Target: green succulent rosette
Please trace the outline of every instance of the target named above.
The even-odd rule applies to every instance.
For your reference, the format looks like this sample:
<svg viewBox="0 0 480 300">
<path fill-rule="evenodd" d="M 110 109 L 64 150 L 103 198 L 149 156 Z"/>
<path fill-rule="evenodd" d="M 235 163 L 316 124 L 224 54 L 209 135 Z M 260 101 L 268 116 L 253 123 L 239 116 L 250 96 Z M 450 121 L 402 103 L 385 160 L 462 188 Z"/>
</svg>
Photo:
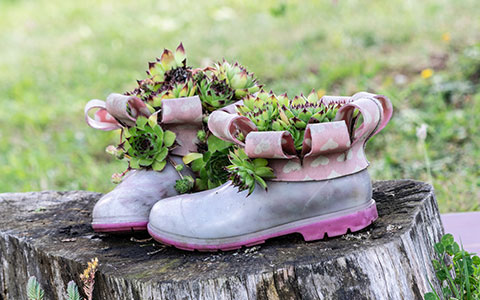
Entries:
<svg viewBox="0 0 480 300">
<path fill-rule="evenodd" d="M 129 158 L 130 167 L 134 169 L 151 168 L 156 171 L 162 171 L 167 163 L 166 159 L 170 149 L 174 145 L 176 136 L 172 131 L 162 129 L 157 122 L 157 114 L 153 114 L 150 118 L 140 117 L 136 120 L 136 126 L 126 129 L 123 133 L 124 141 L 123 147 Z"/>
<path fill-rule="evenodd" d="M 195 180 L 190 176 L 184 176 L 184 177 L 178 180 L 177 179 L 174 187 L 176 191 L 180 194 L 184 194 L 189 192 L 194 188 Z"/>
<path fill-rule="evenodd" d="M 192 170 L 197 174 L 197 178 L 195 180 L 195 189 L 198 191 L 215 188 L 226 182 L 229 178 L 229 173 L 226 168 L 230 163 L 228 155 L 233 148 L 232 144 L 224 141 L 212 135 L 210 135 L 207 140 L 207 150 L 202 153 L 191 153 L 183 157 L 183 162 L 190 165 Z"/>
<path fill-rule="evenodd" d="M 192 67 L 187 65 L 187 57 L 183 46 L 181 43 L 174 52 L 165 49 L 160 58 L 157 58 L 155 62 L 149 62 L 149 67 L 147 72 L 148 78 L 137 81 L 138 87 L 132 91 L 125 93 L 128 95 L 135 95 L 153 107 L 160 108 L 162 99 L 169 98 L 173 98 L 186 97 L 194 95 L 196 87 L 192 80 Z"/>
<path fill-rule="evenodd" d="M 241 99 L 249 94 L 253 94 L 259 91 L 261 87 L 258 83 L 253 73 L 249 73 L 246 68 L 241 65 L 237 63 L 231 64 L 225 60 L 216 64 L 212 70 L 213 75 L 220 81 L 225 81 L 230 88 L 234 90 L 235 99 Z"/>
<path fill-rule="evenodd" d="M 266 190 L 267 186 L 265 179 L 274 178 L 273 170 L 268 165 L 268 161 L 263 158 L 250 159 L 246 154 L 243 149 L 237 148 L 229 153 L 229 159 L 231 163 L 227 168 L 227 169 L 230 174 L 229 178 L 232 180 L 233 184 L 239 188 L 239 191 L 248 190 L 248 195 L 250 195 L 254 190 L 256 183 Z"/>
<path fill-rule="evenodd" d="M 202 106 L 207 112 L 211 112 L 217 109 L 230 104 L 235 101 L 235 92 L 228 84 L 226 80 L 219 80 L 216 76 L 208 77 L 206 73 L 202 71 L 196 74 L 195 79 L 197 83 L 198 87 L 198 92 L 199 96 L 202 101 Z"/>
</svg>

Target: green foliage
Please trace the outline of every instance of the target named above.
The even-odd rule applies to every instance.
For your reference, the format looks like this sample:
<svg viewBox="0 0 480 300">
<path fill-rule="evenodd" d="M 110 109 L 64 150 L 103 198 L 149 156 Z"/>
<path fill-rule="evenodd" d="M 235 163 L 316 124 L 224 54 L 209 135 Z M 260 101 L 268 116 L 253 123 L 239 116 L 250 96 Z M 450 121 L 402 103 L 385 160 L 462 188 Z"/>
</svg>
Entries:
<svg viewBox="0 0 480 300">
<path fill-rule="evenodd" d="M 44 291 L 41 287 L 37 280 L 34 276 L 31 276 L 28 281 L 27 286 L 27 295 L 29 300 L 43 300 L 44 298 Z"/>
<path fill-rule="evenodd" d="M 176 191 L 180 194 L 184 194 L 189 192 L 193 190 L 195 184 L 195 180 L 190 176 L 184 176 L 184 177 L 178 180 L 176 180 L 175 187 L 174 185 Z"/>
<path fill-rule="evenodd" d="M 78 288 L 78 287 L 74 281 L 70 281 L 67 286 L 67 292 L 68 300 L 81 300 L 80 294 Z"/>
<path fill-rule="evenodd" d="M 170 148 L 174 145 L 176 134 L 167 130 L 164 131 L 157 123 L 156 115 L 153 115 L 148 119 L 144 117 L 139 117 L 136 122 L 136 126 L 129 128 L 124 131 L 124 135 L 123 148 L 129 156 L 130 167 L 136 169 L 149 167 L 156 171 L 162 171 L 166 164 L 166 159 Z"/>
<path fill-rule="evenodd" d="M 432 260 L 436 276 L 442 289 L 441 293 L 442 297 L 434 291 L 425 294 L 424 298 L 427 300 L 440 299 L 462 299 L 471 300 L 480 299 L 480 258 L 472 253 L 466 251 L 455 242 L 452 234 L 447 234 L 442 237 L 441 242 L 435 244 L 434 249 L 439 258 Z"/>
<path fill-rule="evenodd" d="M 340 105 L 333 103 L 326 106 L 321 100 L 321 98 L 314 89 L 307 97 L 303 96 L 296 96 L 293 100 L 289 100 L 286 94 L 277 96 L 272 92 L 268 93 L 263 90 L 254 96 L 250 95 L 244 98 L 243 105 L 237 106 L 237 110 L 239 114 L 247 117 L 256 125 L 259 131 L 286 131 L 290 132 L 293 138 L 296 149 L 301 151 L 306 125 L 312 123 L 329 122 L 333 120 Z"/>
<path fill-rule="evenodd" d="M 190 164 L 192 170 L 196 173 L 197 177 L 195 180 L 195 189 L 198 191 L 215 188 L 226 182 L 229 175 L 225 167 L 229 164 L 228 154 L 233 144 L 224 141 L 212 135 L 210 135 L 207 140 L 207 145 L 208 149 L 203 153 L 191 153 L 183 157 L 183 162 L 186 164 Z"/>
<path fill-rule="evenodd" d="M 230 174 L 230 178 L 235 186 L 238 186 L 240 191 L 244 190 L 248 190 L 248 196 L 255 190 L 256 183 L 266 190 L 267 186 L 265 179 L 273 178 L 274 176 L 273 170 L 268 165 L 268 160 L 261 158 L 250 159 L 246 154 L 243 149 L 236 149 L 228 154 L 229 156 L 231 164 L 227 168 Z"/>
<path fill-rule="evenodd" d="M 29 300 L 43 300 L 44 298 L 44 291 L 41 286 L 38 282 L 35 276 L 31 276 L 28 281 L 27 286 L 27 296 Z M 70 300 L 82 300 L 82 299 L 79 292 L 78 287 L 74 281 L 70 281 L 67 286 L 67 299 Z"/>
</svg>

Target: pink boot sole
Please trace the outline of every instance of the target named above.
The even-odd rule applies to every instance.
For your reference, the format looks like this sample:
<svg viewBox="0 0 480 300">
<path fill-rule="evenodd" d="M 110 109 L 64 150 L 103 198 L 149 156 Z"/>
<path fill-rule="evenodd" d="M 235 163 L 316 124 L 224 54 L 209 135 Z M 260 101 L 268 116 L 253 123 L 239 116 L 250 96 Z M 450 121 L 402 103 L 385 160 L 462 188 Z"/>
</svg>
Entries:
<svg viewBox="0 0 480 300">
<path fill-rule="evenodd" d="M 215 251 L 220 250 L 225 251 L 238 249 L 244 246 L 248 247 L 264 243 L 268 239 L 295 233 L 300 233 L 303 237 L 305 241 L 311 241 L 320 240 L 329 237 L 333 237 L 345 234 L 350 230 L 352 233 L 363 229 L 373 223 L 378 217 L 375 201 L 372 200 L 369 206 L 358 211 L 344 215 L 329 218 L 318 221 L 314 221 L 310 224 L 298 226 L 294 221 L 292 228 L 286 229 L 281 229 L 275 233 L 275 228 L 268 229 L 274 233 L 261 234 L 257 237 L 252 237 L 242 240 L 242 237 L 238 237 L 240 241 L 225 243 L 214 243 L 216 240 L 211 240 L 212 244 L 204 244 L 175 241 L 170 238 L 163 237 L 152 228 L 149 223 L 148 230 L 149 234 L 157 241 L 167 245 L 171 245 L 179 249 L 191 251 L 197 250 L 202 251 Z M 285 224 L 280 227 L 284 228 Z"/>
<path fill-rule="evenodd" d="M 147 222 L 127 222 L 125 223 L 101 224 L 92 224 L 92 228 L 93 228 L 95 232 L 100 232 L 121 233 L 126 233 L 134 231 L 146 231 L 147 229 Z"/>
</svg>

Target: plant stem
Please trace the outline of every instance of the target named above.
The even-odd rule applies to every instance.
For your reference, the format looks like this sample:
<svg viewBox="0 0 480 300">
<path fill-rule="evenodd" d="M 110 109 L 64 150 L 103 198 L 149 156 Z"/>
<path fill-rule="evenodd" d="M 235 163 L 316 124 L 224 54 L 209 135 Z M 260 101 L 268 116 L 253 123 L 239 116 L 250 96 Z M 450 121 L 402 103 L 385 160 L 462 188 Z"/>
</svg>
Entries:
<svg viewBox="0 0 480 300">
<path fill-rule="evenodd" d="M 444 260 L 445 262 L 445 257 L 443 254 L 442 259 L 442 266 L 444 270 L 449 281 L 449 283 L 452 289 L 455 293 L 455 297 L 458 299 L 460 299 L 460 297 L 459 293 L 451 276 L 450 272 L 446 266 Z"/>
<path fill-rule="evenodd" d="M 428 178 L 428 180 L 430 183 L 434 183 L 433 182 L 431 171 L 431 166 L 430 159 L 428 153 L 427 146 L 425 141 L 422 141 L 424 153 L 424 157 L 425 161 L 427 174 Z"/>
<path fill-rule="evenodd" d="M 177 164 L 168 156 L 167 155 L 167 159 L 169 163 L 173 166 L 179 175 L 182 180 L 184 178 L 180 171 L 179 172 L 176 168 Z"/>
</svg>

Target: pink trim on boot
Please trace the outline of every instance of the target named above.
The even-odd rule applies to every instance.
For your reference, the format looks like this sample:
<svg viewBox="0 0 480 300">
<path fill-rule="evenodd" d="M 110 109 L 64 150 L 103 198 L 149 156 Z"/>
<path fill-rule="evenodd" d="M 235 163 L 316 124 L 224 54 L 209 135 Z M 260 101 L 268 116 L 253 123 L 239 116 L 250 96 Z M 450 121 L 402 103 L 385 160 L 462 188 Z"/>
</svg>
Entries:
<svg viewBox="0 0 480 300">
<path fill-rule="evenodd" d="M 128 222 L 124 223 L 119 223 L 97 224 L 92 224 L 92 228 L 93 228 L 95 232 L 110 232 L 123 233 L 135 231 L 143 231 L 147 230 L 147 223 L 149 222 Z"/>
<path fill-rule="evenodd" d="M 238 249 L 244 246 L 250 247 L 251 246 L 264 243 L 268 239 L 295 233 L 299 233 L 303 236 L 305 241 L 313 241 L 323 239 L 326 237 L 333 237 L 345 234 L 349 231 L 355 232 L 365 228 L 374 222 L 378 217 L 375 201 L 372 200 L 371 204 L 366 208 L 346 215 L 333 217 L 329 219 L 314 222 L 310 224 L 298 226 L 288 229 L 281 230 L 277 232 L 263 235 L 253 238 L 231 243 L 205 244 L 199 244 L 174 241 L 161 235 L 154 231 L 149 224 L 148 229 L 149 234 L 157 241 L 167 245 L 171 245 L 179 249 L 191 251 L 197 250 L 202 251 L 213 251 L 220 250 L 225 251 Z"/>
</svg>

